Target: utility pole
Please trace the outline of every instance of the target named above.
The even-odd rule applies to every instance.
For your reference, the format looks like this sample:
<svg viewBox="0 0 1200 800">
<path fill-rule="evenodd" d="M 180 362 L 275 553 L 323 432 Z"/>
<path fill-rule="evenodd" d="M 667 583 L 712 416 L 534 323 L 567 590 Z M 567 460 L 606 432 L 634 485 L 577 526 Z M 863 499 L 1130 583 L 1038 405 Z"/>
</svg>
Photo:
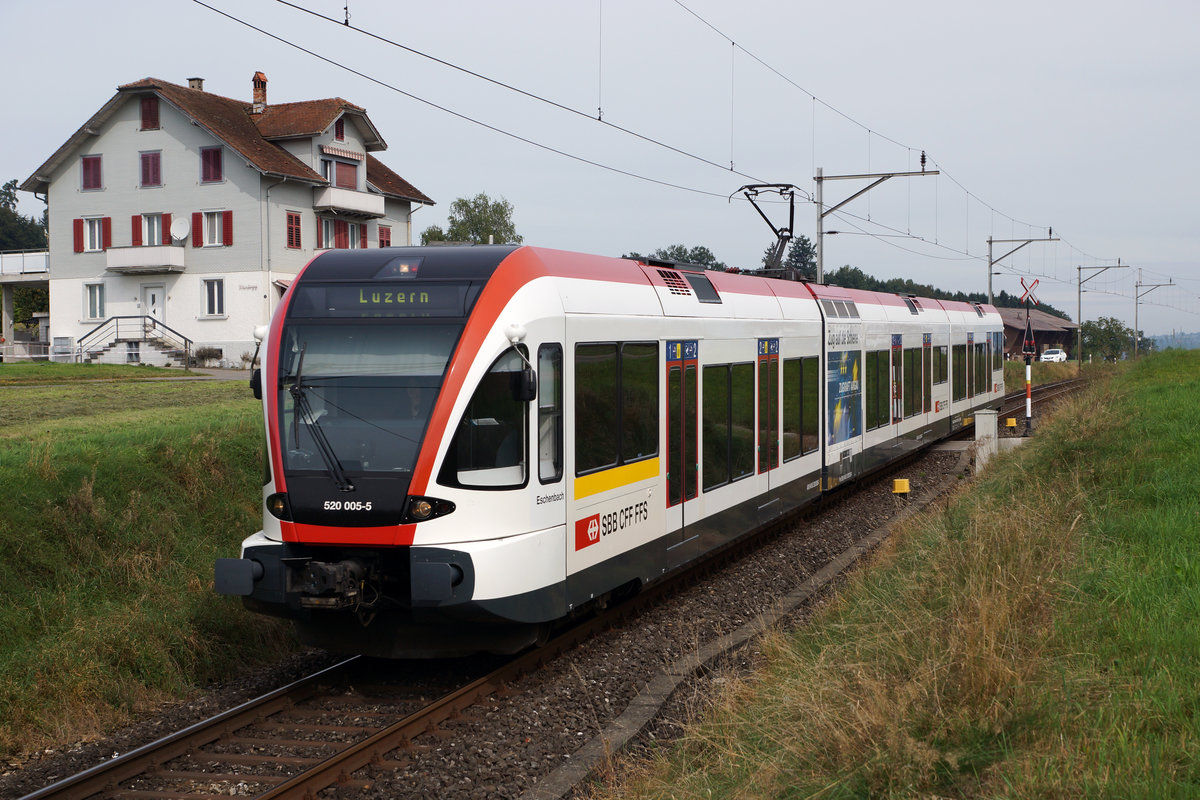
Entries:
<svg viewBox="0 0 1200 800">
<path fill-rule="evenodd" d="M 1161 287 L 1173 285 L 1173 279 L 1167 283 L 1145 284 L 1141 282 L 1142 271 L 1139 267 L 1138 276 L 1138 280 L 1135 284 L 1135 311 L 1133 336 L 1134 342 L 1134 359 L 1138 357 L 1139 332 L 1138 323 L 1138 307 L 1140 303 L 1140 299 L 1155 289 Z M 1145 293 L 1141 291 L 1142 287 L 1147 287 Z"/>
<path fill-rule="evenodd" d="M 990 237 L 987 239 L 988 249 L 988 268 L 987 272 L 988 304 L 994 305 L 992 284 L 993 270 L 994 265 L 1031 243 L 1036 242 L 1046 242 L 1061 241 L 1053 237 L 1052 228 L 1048 228 L 1048 237 L 1042 238 L 1007 239 L 994 239 Z M 1017 243 L 1017 246 L 997 258 L 993 258 L 993 243 Z"/>
<path fill-rule="evenodd" d="M 817 283 L 823 283 L 824 265 L 823 246 L 824 229 L 823 222 L 824 218 L 889 179 L 895 177 L 912 177 L 935 176 L 941 173 L 937 170 L 925 171 L 924 166 L 927 160 L 923 151 L 920 158 L 922 169 L 918 172 L 894 172 L 824 176 L 822 167 L 817 167 L 815 175 L 817 216 L 816 225 L 816 255 Z M 823 182 L 829 180 L 868 180 L 875 179 L 872 183 L 835 205 L 825 210 L 823 200 Z"/>
<path fill-rule="evenodd" d="M 1122 265 L 1119 257 L 1117 265 L 1084 267 L 1078 265 L 1077 270 L 1078 285 L 1077 290 L 1077 358 L 1078 374 L 1082 373 L 1083 354 L 1082 343 L 1082 309 L 1081 304 L 1082 284 L 1109 269 L 1118 268 L 1130 268 L 1129 265 Z M 1095 270 L 1094 274 L 1089 275 L 1086 279 L 1082 277 L 1082 270 Z"/>
</svg>

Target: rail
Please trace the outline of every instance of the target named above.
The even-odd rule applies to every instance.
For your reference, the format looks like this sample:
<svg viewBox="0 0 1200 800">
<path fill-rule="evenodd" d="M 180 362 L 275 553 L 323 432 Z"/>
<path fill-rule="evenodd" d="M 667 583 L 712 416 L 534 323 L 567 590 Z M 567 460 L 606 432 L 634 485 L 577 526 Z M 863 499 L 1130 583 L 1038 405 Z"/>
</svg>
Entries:
<svg viewBox="0 0 1200 800">
<path fill-rule="evenodd" d="M 117 342 L 126 341 L 135 341 L 139 342 L 156 341 L 165 349 L 181 351 L 185 367 L 190 364 L 193 341 L 151 316 L 112 316 L 79 338 L 76 343 L 74 356 L 76 361 L 84 361 L 97 356 Z"/>
</svg>

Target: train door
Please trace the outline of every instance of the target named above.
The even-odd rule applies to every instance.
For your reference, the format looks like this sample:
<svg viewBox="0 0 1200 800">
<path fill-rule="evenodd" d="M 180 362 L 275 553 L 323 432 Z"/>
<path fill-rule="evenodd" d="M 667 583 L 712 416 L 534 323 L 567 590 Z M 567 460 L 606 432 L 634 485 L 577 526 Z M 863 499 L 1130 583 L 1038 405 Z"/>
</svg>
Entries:
<svg viewBox="0 0 1200 800">
<path fill-rule="evenodd" d="M 668 569 L 690 560 L 693 548 L 688 545 L 697 535 L 686 527 L 694 516 L 698 492 L 699 471 L 698 378 L 698 341 L 667 341 L 666 346 L 666 389 L 667 525 Z"/>
<path fill-rule="evenodd" d="M 975 371 L 974 332 L 967 332 L 967 345 L 965 351 L 966 384 L 967 398 L 970 399 L 974 397 L 975 393 L 975 382 L 976 378 Z"/>
<path fill-rule="evenodd" d="M 758 339 L 758 474 L 765 474 L 778 467 L 780 454 L 779 441 L 780 432 L 779 417 L 779 339 Z"/>
</svg>

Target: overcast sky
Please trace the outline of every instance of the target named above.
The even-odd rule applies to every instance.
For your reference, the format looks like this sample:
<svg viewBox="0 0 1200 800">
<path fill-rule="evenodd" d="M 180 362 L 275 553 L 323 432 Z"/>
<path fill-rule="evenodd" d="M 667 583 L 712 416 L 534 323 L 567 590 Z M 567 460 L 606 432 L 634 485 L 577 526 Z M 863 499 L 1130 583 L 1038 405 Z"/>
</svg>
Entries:
<svg viewBox="0 0 1200 800">
<path fill-rule="evenodd" d="M 261 34 L 190 0 L 127 0 L 118 4 L 0 0 L 0 44 L 7 66 L 0 140 L 0 180 L 24 180 L 124 83 L 150 76 L 185 85 L 189 76 L 205 77 L 205 90 L 249 101 L 254 71 L 268 75 L 268 103 L 339 96 L 364 107 L 389 145 L 381 159 L 438 203 L 414 214 L 414 237 L 431 224 L 444 225 L 451 201 L 481 192 L 513 202 L 517 227 L 528 244 L 615 255 L 676 244 L 705 245 L 730 266 L 756 267 L 772 237 L 766 225 L 736 191 L 746 183 L 790 183 L 799 186 L 795 230 L 815 236 L 814 176 L 917 170 L 922 149 L 941 176 L 892 179 L 825 220 L 826 271 L 848 263 L 880 278 L 904 277 L 950 290 L 987 291 L 987 239 L 1062 237 L 1062 242 L 1030 244 L 998 265 L 993 290 L 1021 294 L 1020 278 L 1039 279 L 1038 297 L 1075 316 L 1077 268 L 1122 263 L 1136 268 L 1106 271 L 1085 285 L 1083 317 L 1114 316 L 1133 325 L 1135 281 L 1174 285 L 1143 292 L 1138 325 L 1149 334 L 1200 330 L 1200 177 L 1199 2 L 1184 0 L 974 3 L 950 0 L 803 3 L 796 0 L 445 0 L 429 2 L 348 0 L 353 25 L 581 112 L 577 115 L 487 83 L 271 0 L 205 0 L 208 4 L 363 74 L 358 75 Z M 595 166 L 512 138 L 405 96 L 381 83 L 536 143 L 604 166 Z M 347 0 L 295 0 L 299 5 L 342 21 Z M 826 204 L 841 202 L 866 182 L 825 181 Z M 665 143 L 687 156 L 622 133 L 615 125 Z M 27 194 L 20 210 L 40 215 L 42 203 Z M 768 211 L 785 223 L 787 206 L 775 204 Z"/>
</svg>

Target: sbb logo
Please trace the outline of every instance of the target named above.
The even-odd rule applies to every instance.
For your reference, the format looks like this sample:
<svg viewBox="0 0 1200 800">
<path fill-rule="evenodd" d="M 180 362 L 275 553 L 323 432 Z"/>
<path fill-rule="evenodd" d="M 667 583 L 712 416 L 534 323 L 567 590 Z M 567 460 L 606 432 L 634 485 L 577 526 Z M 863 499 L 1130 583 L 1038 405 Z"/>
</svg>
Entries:
<svg viewBox="0 0 1200 800">
<path fill-rule="evenodd" d="M 596 543 L 600 540 L 600 518 L 598 513 L 587 518 L 577 520 L 575 530 L 575 546 L 576 552 Z"/>
</svg>

